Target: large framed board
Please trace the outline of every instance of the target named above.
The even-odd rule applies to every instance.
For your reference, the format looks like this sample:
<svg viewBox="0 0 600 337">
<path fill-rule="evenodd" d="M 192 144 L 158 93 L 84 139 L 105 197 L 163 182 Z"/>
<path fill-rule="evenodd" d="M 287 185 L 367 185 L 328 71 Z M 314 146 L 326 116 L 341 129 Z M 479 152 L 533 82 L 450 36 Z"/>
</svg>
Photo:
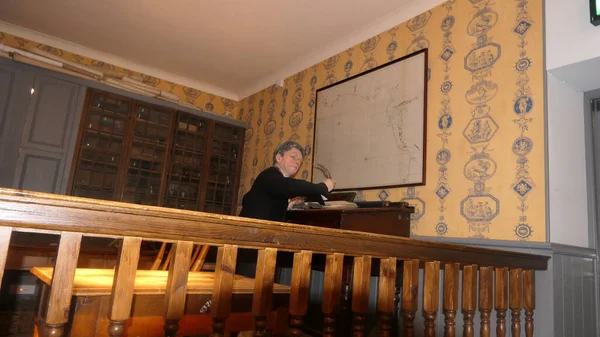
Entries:
<svg viewBox="0 0 600 337">
<path fill-rule="evenodd" d="M 357 75 L 317 90 L 314 152 L 312 163 L 322 165 L 328 169 L 336 183 L 336 190 L 362 189 L 425 185 L 427 90 L 428 71 L 427 60 L 428 50 L 424 49 Z M 324 179 L 323 172 L 313 169 L 312 182 L 318 182 Z"/>
</svg>

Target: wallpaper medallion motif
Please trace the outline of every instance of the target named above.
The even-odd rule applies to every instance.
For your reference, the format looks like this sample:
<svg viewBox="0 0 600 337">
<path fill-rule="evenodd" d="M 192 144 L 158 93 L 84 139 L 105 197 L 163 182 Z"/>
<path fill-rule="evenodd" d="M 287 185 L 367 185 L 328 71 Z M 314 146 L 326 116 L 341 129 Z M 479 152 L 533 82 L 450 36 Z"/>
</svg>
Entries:
<svg viewBox="0 0 600 337">
<path fill-rule="evenodd" d="M 452 10 L 455 0 L 450 0 L 442 5 L 446 13 L 440 26 L 443 33 L 443 37 L 440 58 L 443 62 L 443 82 L 439 89 L 441 93 L 440 109 L 438 115 L 439 117 L 437 125 L 439 129 L 437 135 L 442 146 L 436 154 L 436 162 L 438 166 L 437 186 L 435 191 L 439 204 L 439 214 L 437 223 L 435 225 L 435 230 L 437 234 L 442 236 L 448 234 L 450 225 L 447 221 L 444 215 L 446 210 L 446 199 L 452 190 L 448 176 L 448 164 L 451 158 L 451 153 L 448 144 L 449 139 L 452 135 L 453 115 L 450 93 L 452 89 L 452 80 L 450 68 L 450 61 L 455 52 L 452 40 L 452 30 L 454 26 L 455 20 L 452 14 Z"/>
<path fill-rule="evenodd" d="M 512 147 L 513 153 L 517 156 L 515 177 L 512 186 L 513 191 L 518 195 L 519 200 L 519 204 L 518 208 L 520 212 L 517 223 L 514 229 L 515 236 L 521 240 L 526 240 L 533 235 L 533 230 L 528 220 L 529 205 L 528 202 L 528 195 L 536 186 L 529 170 L 530 163 L 528 158 L 533 146 L 533 140 L 527 136 L 529 125 L 533 120 L 530 115 L 533 111 L 533 94 L 528 73 L 531 65 L 531 60 L 527 54 L 527 33 L 530 27 L 534 24 L 531 16 L 528 10 L 528 0 L 516 0 L 516 22 L 513 31 L 519 38 L 518 49 L 519 47 L 519 54 L 515 64 L 515 70 L 517 74 L 516 89 L 514 95 L 515 99 L 513 110 L 516 115 L 514 122 L 520 133 L 518 137 L 513 141 Z"/>
<path fill-rule="evenodd" d="M 278 137 L 272 137 L 273 144 L 289 139 L 296 140 L 306 147 L 305 160 L 297 178 L 310 179 L 312 164 L 315 91 L 322 87 L 425 48 L 429 48 L 429 89 L 428 93 L 426 186 L 362 190 L 357 193 L 358 200 L 407 201 L 416 208 L 411 223 L 411 235 L 514 240 L 544 241 L 546 228 L 545 183 L 545 170 L 543 104 L 543 51 L 542 16 L 542 0 L 452 0 L 414 17 L 337 54 L 286 79 L 283 88 L 267 88 L 239 102 L 240 111 L 259 110 L 259 99 L 269 102 L 274 97 L 279 112 Z M 244 161 L 251 168 L 254 160 L 259 161 L 270 153 L 256 150 L 266 143 L 263 132 L 255 132 L 260 127 L 256 119 L 245 118 L 253 129 Z M 246 189 L 259 171 L 248 169 L 241 179 Z M 263 109 L 263 119 L 268 120 L 271 114 Z M 358 140 L 350 138 L 348 144 Z"/>
</svg>

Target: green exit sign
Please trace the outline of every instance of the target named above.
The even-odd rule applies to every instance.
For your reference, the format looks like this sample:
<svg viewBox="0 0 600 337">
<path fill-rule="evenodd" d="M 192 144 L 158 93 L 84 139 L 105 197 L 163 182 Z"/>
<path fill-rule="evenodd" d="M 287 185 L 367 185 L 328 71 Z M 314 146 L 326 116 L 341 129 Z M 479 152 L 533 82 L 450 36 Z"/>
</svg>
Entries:
<svg viewBox="0 0 600 337">
<path fill-rule="evenodd" d="M 600 0 L 589 0 L 590 10 L 590 21 L 593 25 L 598 26 L 600 25 Z"/>
</svg>

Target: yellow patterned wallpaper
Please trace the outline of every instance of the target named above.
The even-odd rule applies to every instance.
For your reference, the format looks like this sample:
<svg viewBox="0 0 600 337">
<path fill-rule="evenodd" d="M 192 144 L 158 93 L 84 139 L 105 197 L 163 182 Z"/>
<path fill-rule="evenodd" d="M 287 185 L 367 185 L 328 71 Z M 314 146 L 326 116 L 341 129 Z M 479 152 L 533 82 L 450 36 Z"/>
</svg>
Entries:
<svg viewBox="0 0 600 337">
<path fill-rule="evenodd" d="M 359 197 L 365 200 L 404 200 L 417 207 L 411 223 L 413 235 L 540 241 L 546 240 L 543 63 L 542 0 L 451 0 L 286 79 L 283 88 L 270 87 L 240 101 L 239 118 L 250 125 L 246 137 L 240 196 L 246 192 L 260 171 L 271 165 L 271 154 L 277 144 L 290 138 L 307 147 L 306 159 L 298 174 L 303 179 L 310 177 L 313 140 L 316 90 L 327 85 L 424 48 L 429 48 L 429 80 L 427 122 L 426 186 L 359 191 Z"/>
<path fill-rule="evenodd" d="M 208 93 L 192 88 L 126 69 L 97 60 L 92 59 L 65 51 L 33 41 L 29 40 L 6 33 L 0 31 L 0 43 L 15 48 L 26 50 L 40 49 L 61 57 L 68 61 L 74 62 L 95 68 L 107 74 L 112 73 L 119 73 L 129 77 L 141 77 L 145 83 L 157 88 L 171 93 L 179 97 L 181 101 L 208 112 L 233 118 L 238 117 L 238 102 L 233 100 Z"/>
</svg>

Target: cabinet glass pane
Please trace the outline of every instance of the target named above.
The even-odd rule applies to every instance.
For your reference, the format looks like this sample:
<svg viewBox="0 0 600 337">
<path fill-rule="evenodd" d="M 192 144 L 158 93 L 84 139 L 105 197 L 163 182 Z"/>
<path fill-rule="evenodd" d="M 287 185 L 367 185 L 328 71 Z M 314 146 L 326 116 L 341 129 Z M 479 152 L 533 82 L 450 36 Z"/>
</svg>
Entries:
<svg viewBox="0 0 600 337">
<path fill-rule="evenodd" d="M 162 179 L 162 174 L 166 157 L 167 145 L 169 139 L 169 135 L 171 112 L 165 111 L 140 105 L 136 109 L 136 113 L 133 127 L 134 129 L 132 143 L 128 163 L 127 173 L 123 192 L 122 201 L 140 204 L 156 206 L 160 204 L 160 194 Z"/>
<path fill-rule="evenodd" d="M 177 122 L 175 126 L 175 132 L 174 144 L 171 157 L 171 164 L 168 179 L 168 187 L 165 199 L 165 206 L 182 209 L 193 210 L 199 210 L 199 192 L 202 182 L 202 178 L 204 155 L 206 149 L 207 125 L 207 121 L 203 118 L 185 113 L 179 112 Z"/>
<path fill-rule="evenodd" d="M 118 170 L 118 165 L 124 146 L 124 137 L 130 102 L 99 92 L 93 92 L 92 97 L 89 102 L 79 151 L 79 158 L 74 175 L 72 195 L 107 200 L 114 200 L 114 193 L 117 186 Z"/>
<path fill-rule="evenodd" d="M 235 188 L 235 183 L 238 165 L 238 159 L 242 129 L 235 127 L 218 123 L 215 123 L 210 151 L 210 158 L 207 182 L 205 193 L 204 211 L 209 212 L 227 214 L 232 214 L 234 206 Z"/>
</svg>

